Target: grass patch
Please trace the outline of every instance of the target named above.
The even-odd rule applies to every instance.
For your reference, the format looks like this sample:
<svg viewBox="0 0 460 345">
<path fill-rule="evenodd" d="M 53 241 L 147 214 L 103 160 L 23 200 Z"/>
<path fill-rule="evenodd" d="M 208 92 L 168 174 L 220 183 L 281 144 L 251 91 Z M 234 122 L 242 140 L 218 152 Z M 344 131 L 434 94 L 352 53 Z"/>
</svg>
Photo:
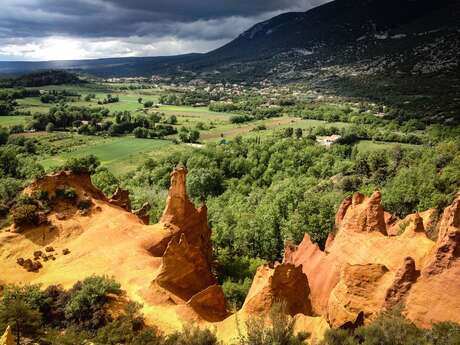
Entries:
<svg viewBox="0 0 460 345">
<path fill-rule="evenodd" d="M 14 125 L 25 124 L 27 119 L 30 117 L 28 116 L 0 116 L 0 126 L 10 126 Z"/>
<path fill-rule="evenodd" d="M 92 154 L 99 158 L 103 166 L 105 166 L 116 175 L 120 175 L 133 170 L 148 158 L 156 157 L 165 154 L 181 149 L 186 149 L 179 145 L 175 145 L 171 142 L 166 140 L 142 139 L 135 138 L 130 135 L 125 137 L 105 138 L 95 142 L 91 142 L 87 145 L 81 146 L 70 152 L 63 152 L 51 157 L 43 159 L 41 163 L 46 169 L 50 169 L 62 165 L 67 159 Z"/>
</svg>

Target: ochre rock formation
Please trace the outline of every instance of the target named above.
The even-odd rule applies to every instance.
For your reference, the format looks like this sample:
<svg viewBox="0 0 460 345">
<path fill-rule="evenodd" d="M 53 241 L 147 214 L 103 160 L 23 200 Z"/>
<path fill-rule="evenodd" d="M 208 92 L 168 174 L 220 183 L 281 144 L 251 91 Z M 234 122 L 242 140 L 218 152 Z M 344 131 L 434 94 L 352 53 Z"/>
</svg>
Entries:
<svg viewBox="0 0 460 345">
<path fill-rule="evenodd" d="M 23 193 L 33 195 L 40 191 L 46 191 L 50 200 L 51 211 L 47 215 L 47 222 L 39 226 L 29 228 L 21 233 L 0 231 L 0 284 L 17 283 L 40 283 L 44 285 L 61 284 L 68 289 L 76 282 L 94 274 L 113 276 L 127 292 L 129 298 L 142 304 L 148 322 L 156 325 L 165 331 L 180 329 L 183 323 L 193 322 L 202 323 L 221 321 L 227 316 L 226 303 L 222 290 L 211 272 L 211 232 L 207 224 L 206 206 L 196 209 L 188 199 L 185 188 L 186 169 L 178 168 L 171 174 L 171 186 L 164 214 L 159 224 L 147 225 L 137 216 L 131 213 L 128 194 L 119 189 L 109 201 L 91 182 L 90 176 L 86 174 L 79 175 L 68 172 L 47 176 L 32 183 Z M 34 252 L 46 252 L 45 248 L 52 245 L 54 260 L 45 260 L 41 255 L 35 261 L 41 265 L 40 269 L 27 271 L 19 264 L 34 256 Z M 69 201 L 59 196 L 56 190 L 73 188 L 77 195 L 76 201 Z M 83 214 L 77 206 L 77 200 L 91 201 Z"/>
<path fill-rule="evenodd" d="M 10 326 L 8 325 L 3 335 L 0 339 L 0 345 L 15 345 L 16 343 L 14 338 L 12 334 Z"/>
<path fill-rule="evenodd" d="M 170 241 L 162 258 L 162 264 L 158 275 L 155 280 L 160 286 L 173 293 L 183 299 L 188 300 L 201 291 L 217 283 L 216 279 L 211 272 L 211 267 L 205 256 L 201 252 L 199 248 L 189 244 L 184 233 L 182 233 L 180 238 L 174 237 Z"/>
<path fill-rule="evenodd" d="M 399 306 L 403 306 L 403 313 L 418 325 L 424 327 L 429 327 L 433 322 L 448 321 L 460 322 L 460 196 L 455 200 L 451 206 L 447 207 L 437 227 L 438 237 L 436 242 L 428 238 L 425 230 L 435 228 L 435 210 L 410 215 L 401 220 L 385 212 L 380 203 L 380 193 L 376 192 L 369 198 L 357 193 L 343 201 L 336 214 L 336 235 L 328 238 L 324 252 L 307 235 L 299 246 L 290 246 L 285 249 L 284 262 L 301 267 L 307 277 L 310 290 L 310 298 L 314 315 L 320 315 L 327 318 L 331 326 L 336 327 L 355 325 L 361 318 L 364 323 L 374 318 L 383 311 Z"/>
<path fill-rule="evenodd" d="M 275 303 L 282 303 L 289 315 L 294 316 L 299 313 L 307 315 L 311 315 L 312 311 L 310 301 L 308 280 L 301 267 L 296 267 L 291 264 L 278 264 L 273 267 L 266 265 L 259 267 L 254 278 L 253 283 L 242 308 L 245 313 L 252 315 L 268 314 Z"/>
</svg>

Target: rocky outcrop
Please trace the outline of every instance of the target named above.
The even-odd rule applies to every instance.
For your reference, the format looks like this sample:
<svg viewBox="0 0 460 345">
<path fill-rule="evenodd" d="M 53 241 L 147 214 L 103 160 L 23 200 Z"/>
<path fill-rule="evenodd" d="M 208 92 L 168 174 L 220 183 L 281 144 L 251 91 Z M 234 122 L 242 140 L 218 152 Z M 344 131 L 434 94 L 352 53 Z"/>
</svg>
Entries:
<svg viewBox="0 0 460 345">
<path fill-rule="evenodd" d="M 339 210 L 340 213 L 335 218 L 339 220 L 337 226 L 340 228 L 345 228 L 349 231 L 360 232 L 379 232 L 385 235 L 387 234 L 383 207 L 381 205 L 381 193 L 376 190 L 369 199 L 360 193 L 355 193 L 352 198 L 351 203 L 346 199 Z"/>
<path fill-rule="evenodd" d="M 203 255 L 210 260 L 212 255 L 211 232 L 208 226 L 207 215 L 207 207 L 203 205 L 197 209 L 189 199 L 186 190 L 186 179 L 187 171 L 185 167 L 177 167 L 171 174 L 171 184 L 165 209 L 159 223 L 165 224 L 170 229 L 174 236 L 179 237 L 184 233 L 189 244 L 201 249 Z"/>
<path fill-rule="evenodd" d="M 185 300 L 189 300 L 194 295 L 217 283 L 216 279 L 211 272 L 211 268 L 206 257 L 204 257 L 199 248 L 193 246 L 188 243 L 186 236 L 183 233 L 180 238 L 174 237 L 170 241 L 162 258 L 162 264 L 158 275 L 156 281 L 160 286 Z"/>
<path fill-rule="evenodd" d="M 384 308 L 390 310 L 399 304 L 404 303 L 408 293 L 413 284 L 414 284 L 420 275 L 420 271 L 416 269 L 415 261 L 410 257 L 406 257 L 401 268 L 397 272 L 392 284 L 386 293 L 385 299 L 385 303 Z"/>
<path fill-rule="evenodd" d="M 129 196 L 129 191 L 127 190 L 122 189 L 121 187 L 117 187 L 116 191 L 115 192 L 112 196 L 109 201 L 110 204 L 115 205 L 124 209 L 129 212 L 131 211 L 131 204 Z"/>
<path fill-rule="evenodd" d="M 438 239 L 434 255 L 431 261 L 427 265 L 424 270 L 423 273 L 427 275 L 436 275 L 450 268 L 460 257 L 460 197 L 459 195 L 452 205 L 445 209 L 439 226 Z"/>
<path fill-rule="evenodd" d="M 242 309 L 246 313 L 252 315 L 258 315 L 263 314 L 268 315 L 272 307 L 276 303 L 282 303 L 289 315 L 293 316 L 300 313 L 307 315 L 312 315 L 307 276 L 302 272 L 302 267 L 296 267 L 291 264 L 279 264 L 272 267 L 266 265 L 259 267 L 253 281 L 252 285 Z"/>
<path fill-rule="evenodd" d="M 227 316 L 226 301 L 222 290 L 212 272 L 211 263 L 211 231 L 208 226 L 206 205 L 197 209 L 187 197 L 185 186 L 186 169 L 178 168 L 171 175 L 171 187 L 166 207 L 161 222 L 153 225 L 147 225 L 136 215 L 128 211 L 130 207 L 128 193 L 119 189 L 110 201 L 92 185 L 89 175 L 64 172 L 39 179 L 23 192 L 29 195 L 46 192 L 50 200 L 47 216 L 50 223 L 30 227 L 21 233 L 0 231 L 0 284 L 39 283 L 45 286 L 59 284 L 68 289 L 76 282 L 94 274 L 113 276 L 127 293 L 128 298 L 141 302 L 148 322 L 159 326 L 165 331 L 172 331 L 189 322 L 203 323 L 220 321 Z M 84 214 L 78 209 L 76 201 L 84 198 L 91 205 L 89 211 Z M 73 196 L 71 201 L 67 195 Z"/>
<path fill-rule="evenodd" d="M 435 229 L 436 210 L 412 214 L 401 220 L 384 211 L 380 203 L 381 195 L 376 191 L 369 199 L 359 193 L 345 199 L 339 207 L 336 217 L 335 235 L 328 237 L 324 252 L 306 235 L 299 246 L 288 246 L 285 250 L 284 262 L 300 267 L 307 277 L 310 291 L 310 299 L 314 314 L 325 316 L 333 327 L 352 327 L 371 321 L 378 313 L 401 305 L 404 314 L 420 326 L 429 327 L 432 322 L 447 321 L 460 322 L 460 286 L 457 282 L 460 278 L 460 196 L 444 212 L 438 226 L 438 238 L 436 242 L 427 237 L 427 231 Z"/>
<path fill-rule="evenodd" d="M 36 195 L 38 193 L 43 193 L 51 200 L 55 199 L 58 191 L 65 187 L 70 187 L 74 189 L 79 196 L 88 196 L 94 199 L 107 201 L 106 196 L 92 184 L 90 175 L 86 173 L 77 174 L 67 171 L 63 171 L 51 175 L 47 175 L 32 182 L 23 192 L 23 194 L 30 196 Z"/>
<path fill-rule="evenodd" d="M 319 248 L 317 244 L 312 242 L 308 234 L 305 234 L 303 240 L 299 246 L 290 246 L 285 248 L 284 262 L 290 264 L 301 267 L 303 272 L 308 278 L 310 294 L 310 298 L 314 314 L 319 315 L 326 315 L 329 297 L 333 289 L 340 279 L 340 274 L 339 265 L 334 260 L 332 256 L 329 256 Z"/>
<path fill-rule="evenodd" d="M 360 314 L 366 319 L 374 318 L 380 311 L 384 292 L 380 285 L 385 285 L 387 278 L 386 276 L 389 271 L 384 265 L 379 264 L 351 265 L 347 264 L 342 270 L 340 280 L 331 293 L 328 306 L 328 319 L 332 327 L 340 327 L 346 324 L 355 323 L 359 318 Z"/>
<path fill-rule="evenodd" d="M 8 325 L 3 335 L 0 339 L 0 345 L 15 345 L 16 343 L 13 335 L 12 334 L 10 326 Z"/>
<path fill-rule="evenodd" d="M 217 281 L 212 272 L 211 265 L 212 246 L 211 241 L 211 232 L 207 224 L 207 218 L 206 205 L 197 210 L 186 194 L 186 176 L 187 172 L 185 168 L 180 167 L 175 169 L 171 175 L 171 185 L 166 205 L 161 222 L 170 233 L 155 247 L 149 249 L 153 252 L 161 253 L 163 245 L 167 244 L 161 259 L 161 267 L 154 283 L 175 296 L 185 301 L 199 316 L 205 320 L 214 322 L 223 320 L 228 314 L 226 307 L 226 301 L 221 287 L 217 285 Z"/>
<path fill-rule="evenodd" d="M 217 285 L 212 285 L 192 296 L 192 297 L 187 303 L 197 314 L 205 320 L 211 322 L 215 322 L 224 320 L 229 314 L 227 310 L 226 302 L 225 298 L 224 293 L 221 286 Z"/>
</svg>

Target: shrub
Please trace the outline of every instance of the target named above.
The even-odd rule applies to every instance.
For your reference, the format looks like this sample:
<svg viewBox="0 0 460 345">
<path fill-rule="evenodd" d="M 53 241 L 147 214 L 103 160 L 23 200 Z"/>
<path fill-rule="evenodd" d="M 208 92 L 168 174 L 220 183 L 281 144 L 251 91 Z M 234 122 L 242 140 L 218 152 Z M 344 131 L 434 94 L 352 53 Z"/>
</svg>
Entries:
<svg viewBox="0 0 460 345">
<path fill-rule="evenodd" d="M 0 303 L 0 329 L 5 329 L 7 325 L 10 325 L 19 344 L 20 338 L 25 335 L 29 336 L 33 336 L 40 331 L 41 317 L 40 309 L 44 307 L 46 303 L 45 295 L 40 290 L 40 285 L 29 285 L 18 287 L 10 285 L 5 287 Z"/>
<path fill-rule="evenodd" d="M 53 132 L 55 128 L 55 125 L 54 124 L 50 122 L 50 123 L 47 124 L 45 129 L 47 133 L 48 132 Z"/>
<path fill-rule="evenodd" d="M 13 208 L 12 213 L 13 220 L 15 224 L 20 226 L 25 225 L 33 225 L 37 224 L 39 219 L 37 206 L 29 204 L 24 204 L 26 205 L 19 205 Z"/>
<path fill-rule="evenodd" d="M 153 105 L 154 104 L 153 101 L 145 101 L 144 103 L 144 107 L 147 108 L 151 108 Z"/>
<path fill-rule="evenodd" d="M 201 329 L 197 327 L 186 327 L 181 333 L 177 332 L 169 336 L 166 340 L 166 344 L 177 345 L 215 345 L 219 344 L 219 343 L 215 335 L 208 329 Z"/>
<path fill-rule="evenodd" d="M 9 136 L 9 132 L 8 129 L 4 128 L 5 127 L 0 127 L 0 145 L 3 145 L 7 143 L 8 141 Z"/>
<path fill-rule="evenodd" d="M 63 167 L 64 170 L 69 170 L 76 174 L 81 174 L 85 173 L 94 174 L 97 168 L 100 164 L 99 160 L 96 156 L 92 155 L 87 156 L 78 158 L 72 158 L 66 161 Z"/>
<path fill-rule="evenodd" d="M 77 194 L 74 188 L 70 187 L 60 187 L 56 189 L 56 195 L 63 198 L 70 200 L 75 200 L 77 196 Z"/>
<path fill-rule="evenodd" d="M 229 279 L 225 280 L 222 286 L 223 291 L 227 300 L 229 304 L 236 309 L 240 309 L 243 304 L 249 290 L 251 286 L 252 280 L 247 278 L 242 281 L 236 282 Z"/>
<path fill-rule="evenodd" d="M 270 312 L 270 317 L 271 325 L 267 326 L 265 322 L 262 318 L 253 318 L 248 320 L 246 324 L 247 331 L 247 335 L 240 335 L 239 340 L 239 345 L 270 345 L 274 344 L 283 345 L 303 345 L 308 337 L 310 335 L 303 333 L 299 333 L 296 335 L 294 331 L 295 321 L 294 319 L 289 317 L 285 312 L 285 306 L 279 303 L 274 304 Z"/>
<path fill-rule="evenodd" d="M 81 282 L 76 283 L 73 288 L 69 291 L 70 295 L 69 300 L 65 307 L 65 317 L 72 322 L 83 325 L 89 329 L 96 329 L 110 321 L 110 317 L 105 308 L 106 303 L 109 301 L 108 294 L 121 294 L 120 284 L 113 279 L 102 276 L 93 276 L 87 278 Z"/>
</svg>

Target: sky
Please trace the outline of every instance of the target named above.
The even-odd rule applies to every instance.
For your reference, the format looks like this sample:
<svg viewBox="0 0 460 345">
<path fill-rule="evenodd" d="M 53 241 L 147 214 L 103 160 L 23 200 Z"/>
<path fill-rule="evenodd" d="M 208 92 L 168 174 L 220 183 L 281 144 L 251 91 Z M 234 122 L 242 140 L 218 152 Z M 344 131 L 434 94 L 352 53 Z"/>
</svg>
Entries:
<svg viewBox="0 0 460 345">
<path fill-rule="evenodd" d="M 6 61 L 13 60 L 56 60 L 138 56 L 160 56 L 196 52 L 206 52 L 221 46 L 230 41 L 255 24 L 282 13 L 292 11 L 306 11 L 329 0 L 1 0 L 0 21 L 0 60 Z"/>
</svg>

